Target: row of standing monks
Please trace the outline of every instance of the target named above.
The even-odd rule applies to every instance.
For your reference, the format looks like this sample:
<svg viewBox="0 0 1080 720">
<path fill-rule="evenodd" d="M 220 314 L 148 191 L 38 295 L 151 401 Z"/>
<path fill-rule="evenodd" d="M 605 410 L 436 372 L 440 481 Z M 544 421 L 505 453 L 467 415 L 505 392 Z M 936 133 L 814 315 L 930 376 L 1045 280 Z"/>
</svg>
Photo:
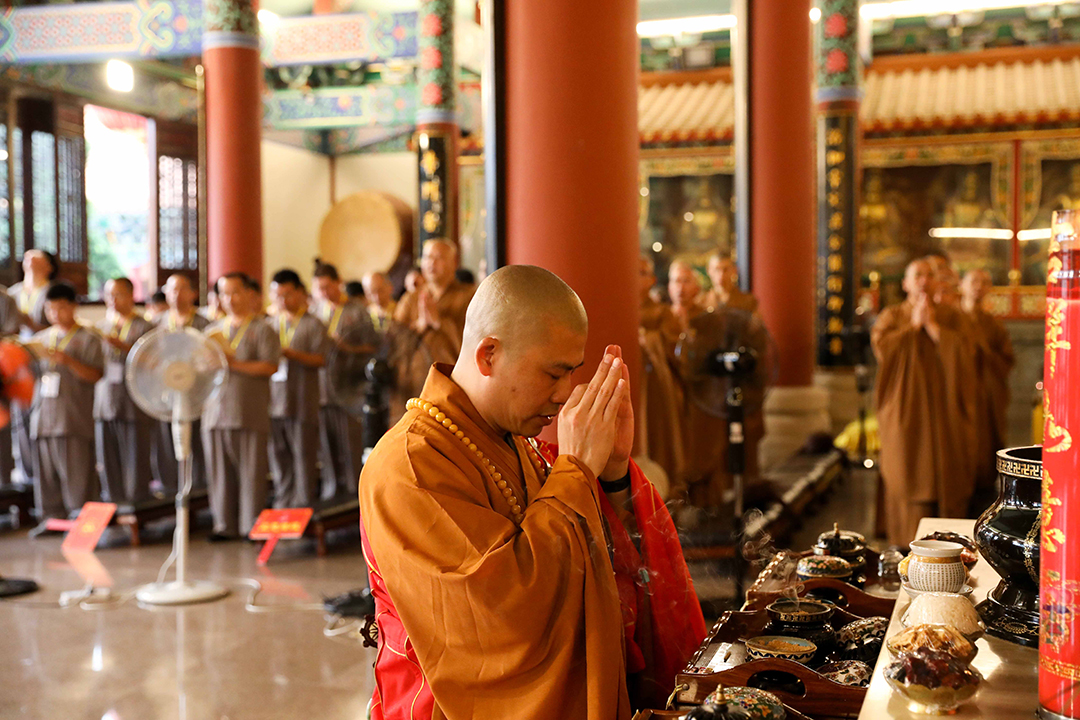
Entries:
<svg viewBox="0 0 1080 720">
<path fill-rule="evenodd" d="M 70 284 L 53 281 L 58 267 L 50 254 L 35 250 L 24 256 L 24 280 L 0 295 L 0 332 L 21 335 L 39 357 L 41 372 L 31 408 L 13 407 L 13 427 L 0 444 L 0 472 L 6 482 L 14 464 L 11 441 L 17 442 L 20 474 L 34 485 L 37 510 L 43 521 L 76 513 L 85 502 L 101 496 L 122 505 L 137 505 L 152 498 L 151 478 L 157 478 L 166 492 L 175 492 L 180 482 L 169 423 L 151 421 L 132 401 L 125 380 L 128 355 L 136 341 L 156 327 L 196 330 L 219 343 L 231 367 L 226 381 L 196 424 L 193 447 L 193 485 L 208 487 L 214 521 L 212 540 L 234 538 L 247 533 L 267 501 L 271 478 L 275 507 L 307 507 L 333 497 L 354 497 L 362 450 L 359 420 L 345 411 L 329 384 L 325 368 L 335 348 L 363 354 L 385 353 L 395 370 L 393 415 L 400 416 L 406 398 L 419 390 L 430 362 L 458 349 L 465 308 L 474 289 L 455 281 L 456 253 L 452 245 L 436 242 L 425 250 L 419 286 L 394 304 L 384 276 L 364 278 L 370 302 L 349 301 L 334 266 L 317 264 L 312 298 L 296 273 L 286 269 L 274 275 L 268 314 L 258 284 L 238 272 L 221 277 L 215 285 L 215 303 L 204 312 L 196 312 L 194 287 L 184 274 L 170 277 L 164 289 L 170 308 L 151 322 L 135 312 L 131 282 L 121 277 L 108 282 L 103 293 L 109 313 L 96 327 L 77 320 L 77 298 Z"/>
<path fill-rule="evenodd" d="M 728 462 L 729 448 L 728 410 L 725 401 L 733 379 L 701 376 L 700 353 L 746 349 L 757 358 L 752 372 L 738 380 L 743 395 L 745 472 L 749 479 L 758 474 L 758 447 L 764 432 L 763 405 L 770 364 L 770 339 L 757 311 L 757 299 L 739 290 L 737 269 L 730 259 L 717 253 L 709 259 L 707 267 L 713 288 L 704 293 L 697 273 L 687 262 L 675 261 L 670 267 L 667 289 L 670 305 L 657 298 L 656 278 L 652 262 L 643 256 L 640 263 L 641 323 L 639 337 L 645 369 L 638 416 L 636 454 L 648 456 L 662 468 L 668 479 L 667 499 L 680 518 L 679 507 L 714 508 L 722 506 L 732 483 Z"/>
<path fill-rule="evenodd" d="M 991 284 L 987 272 L 973 269 L 960 280 L 948 261 L 939 256 L 929 256 L 908 264 L 903 284 L 907 300 L 882 311 L 871 330 L 871 342 L 877 362 L 876 401 L 881 443 L 880 468 L 884 491 L 881 501 L 888 539 L 900 546 L 914 540 L 919 520 L 925 516 L 964 517 L 982 512 L 993 500 L 995 483 L 995 453 L 1005 446 L 1006 412 L 1009 402 L 1008 376 L 1015 360 L 1007 329 L 981 306 Z"/>
</svg>

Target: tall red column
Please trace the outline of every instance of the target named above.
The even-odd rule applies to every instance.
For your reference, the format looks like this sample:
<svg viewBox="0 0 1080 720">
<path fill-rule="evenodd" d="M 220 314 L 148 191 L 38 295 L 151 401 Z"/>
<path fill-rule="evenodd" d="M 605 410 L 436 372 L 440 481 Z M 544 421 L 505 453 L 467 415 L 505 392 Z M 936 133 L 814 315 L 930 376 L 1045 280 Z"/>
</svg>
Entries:
<svg viewBox="0 0 1080 720">
<path fill-rule="evenodd" d="M 578 292 L 589 314 L 590 328 L 585 368 L 595 368 L 606 344 L 617 343 L 624 349 L 633 379 L 638 377 L 638 166 L 637 83 L 639 48 L 636 32 L 637 3 L 631 0 L 600 3 L 569 0 L 506 3 L 506 244 L 509 263 L 540 265 L 556 273 Z"/>
<path fill-rule="evenodd" d="M 257 279 L 262 279 L 261 152 L 260 146 L 262 109 L 258 25 L 254 0 L 204 0 L 205 30 L 203 37 L 203 63 L 205 75 L 206 106 L 208 271 L 211 282 L 226 272 L 241 271 Z"/>
<path fill-rule="evenodd" d="M 753 292 L 758 296 L 761 314 L 777 345 L 779 365 L 778 386 L 810 387 L 813 377 L 815 341 L 815 308 L 814 281 L 816 272 L 815 223 L 814 120 L 811 95 L 813 73 L 809 0 L 752 0 L 750 29 L 751 225 Z"/>
</svg>

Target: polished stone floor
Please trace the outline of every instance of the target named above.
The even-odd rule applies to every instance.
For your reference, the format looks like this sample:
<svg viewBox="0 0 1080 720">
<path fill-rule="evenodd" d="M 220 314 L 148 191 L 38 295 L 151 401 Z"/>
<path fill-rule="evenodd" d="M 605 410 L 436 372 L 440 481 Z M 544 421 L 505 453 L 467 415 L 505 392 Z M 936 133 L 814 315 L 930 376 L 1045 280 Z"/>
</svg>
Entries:
<svg viewBox="0 0 1080 720">
<path fill-rule="evenodd" d="M 58 607 L 60 592 L 83 589 L 85 581 L 61 553 L 61 538 L 28 539 L 24 530 L 0 533 L 0 575 L 37 579 L 43 589 L 35 594 L 0 602 L 0 718 L 124 720 L 266 720 L 304 718 L 355 720 L 363 718 L 371 691 L 374 654 L 351 633 L 326 638 L 324 613 L 309 606 L 328 596 L 365 586 L 366 574 L 358 543 L 348 542 L 320 560 L 306 541 L 281 541 L 267 568 L 256 566 L 259 546 L 243 542 L 211 545 L 198 533 L 191 542 L 188 578 L 215 580 L 233 591 L 225 600 L 179 608 L 145 609 L 130 596 L 139 585 L 154 581 L 169 551 L 168 541 L 136 548 L 121 545 L 98 550 L 94 556 L 100 564 L 81 568 L 82 575 L 110 583 L 118 601 L 90 607 Z M 244 609 L 251 593 L 250 580 L 257 580 L 263 587 L 255 602 L 261 612 Z"/>
</svg>

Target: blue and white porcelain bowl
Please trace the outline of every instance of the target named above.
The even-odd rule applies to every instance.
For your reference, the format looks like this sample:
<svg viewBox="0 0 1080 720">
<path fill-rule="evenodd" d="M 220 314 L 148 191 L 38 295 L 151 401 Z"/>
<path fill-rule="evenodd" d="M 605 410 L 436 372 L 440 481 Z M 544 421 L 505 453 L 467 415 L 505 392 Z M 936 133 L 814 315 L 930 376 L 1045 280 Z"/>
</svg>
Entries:
<svg viewBox="0 0 1080 720">
<path fill-rule="evenodd" d="M 797 637 L 772 635 L 752 638 L 746 641 L 747 653 L 752 660 L 769 659 L 784 659 L 807 664 L 817 651 L 817 645 L 811 641 Z"/>
</svg>

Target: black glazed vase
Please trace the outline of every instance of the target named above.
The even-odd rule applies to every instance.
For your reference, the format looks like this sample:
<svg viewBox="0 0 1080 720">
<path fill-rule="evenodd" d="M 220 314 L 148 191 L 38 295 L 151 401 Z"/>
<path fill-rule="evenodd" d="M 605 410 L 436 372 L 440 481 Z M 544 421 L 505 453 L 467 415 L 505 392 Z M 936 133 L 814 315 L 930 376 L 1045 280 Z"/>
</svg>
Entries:
<svg viewBox="0 0 1080 720">
<path fill-rule="evenodd" d="M 975 543 L 981 555 L 1003 579 L 977 608 L 989 634 L 1024 646 L 1037 647 L 1039 639 L 1039 602 L 1042 469 L 1042 450 L 1041 445 L 1000 450 L 997 454 L 999 497 L 981 516 L 975 525 Z"/>
</svg>

